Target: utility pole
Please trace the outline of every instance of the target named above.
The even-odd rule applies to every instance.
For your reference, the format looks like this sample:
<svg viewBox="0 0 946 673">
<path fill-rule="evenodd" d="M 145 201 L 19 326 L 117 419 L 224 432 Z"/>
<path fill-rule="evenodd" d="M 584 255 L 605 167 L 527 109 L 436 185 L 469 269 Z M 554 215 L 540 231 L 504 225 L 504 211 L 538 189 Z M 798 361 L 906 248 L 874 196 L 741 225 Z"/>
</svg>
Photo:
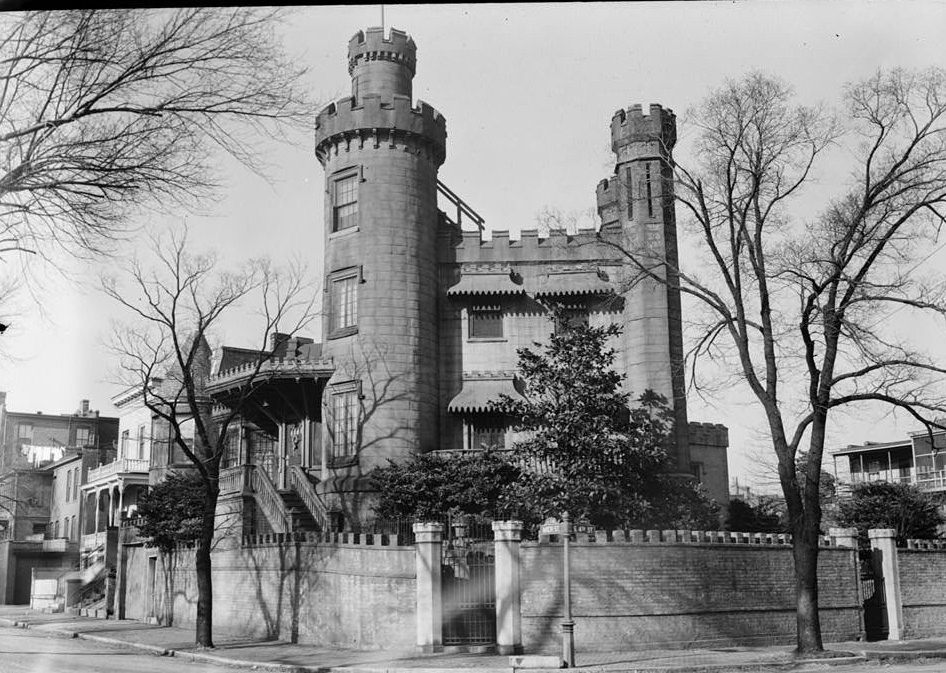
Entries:
<svg viewBox="0 0 946 673">
<path fill-rule="evenodd" d="M 575 667 L 574 644 L 574 623 L 571 612 L 570 569 L 570 540 L 572 528 L 569 513 L 565 511 L 562 518 L 561 533 L 563 537 L 563 551 L 564 597 L 563 618 L 561 623 L 563 656 L 564 668 L 571 668 Z"/>
</svg>

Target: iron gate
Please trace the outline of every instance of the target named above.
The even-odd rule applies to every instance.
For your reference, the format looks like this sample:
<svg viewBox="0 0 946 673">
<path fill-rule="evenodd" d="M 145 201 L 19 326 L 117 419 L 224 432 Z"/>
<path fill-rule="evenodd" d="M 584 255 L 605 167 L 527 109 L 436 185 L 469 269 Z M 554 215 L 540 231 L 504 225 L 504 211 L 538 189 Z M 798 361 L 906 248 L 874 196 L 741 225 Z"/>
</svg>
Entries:
<svg viewBox="0 0 946 673">
<path fill-rule="evenodd" d="M 455 521 L 445 521 L 441 572 L 442 570 L 443 644 L 453 646 L 486 645 L 494 644 L 496 639 L 495 580 L 495 559 L 491 525 L 487 522 L 468 523 Z"/>
<path fill-rule="evenodd" d="M 868 641 L 888 639 L 889 627 L 887 619 L 884 579 L 877 572 L 874 564 L 873 553 L 871 549 L 860 549 L 859 554 L 860 577 L 863 605 L 864 624 L 865 636 Z"/>
</svg>

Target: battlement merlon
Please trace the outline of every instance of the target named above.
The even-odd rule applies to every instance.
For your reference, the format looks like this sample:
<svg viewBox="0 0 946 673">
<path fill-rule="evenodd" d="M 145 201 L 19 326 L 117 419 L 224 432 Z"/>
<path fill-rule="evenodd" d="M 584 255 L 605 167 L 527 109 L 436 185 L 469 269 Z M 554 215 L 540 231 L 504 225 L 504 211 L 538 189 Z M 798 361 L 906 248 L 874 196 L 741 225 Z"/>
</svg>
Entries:
<svg viewBox="0 0 946 673">
<path fill-rule="evenodd" d="M 385 40 L 383 28 L 379 27 L 371 27 L 364 31 L 359 31 L 350 39 L 348 48 L 349 68 L 349 74 L 353 74 L 354 69 L 362 62 L 381 59 L 400 63 L 409 69 L 412 76 L 416 71 L 416 46 L 410 35 L 403 31 L 391 28 L 389 32 L 389 37 Z"/>
<path fill-rule="evenodd" d="M 413 137 L 422 139 L 432 144 L 440 155 L 445 155 L 446 141 L 446 119 L 434 108 L 420 99 L 414 107 L 409 97 L 396 95 L 387 100 L 378 95 L 366 95 L 356 101 L 353 97 L 347 97 L 331 103 L 322 109 L 316 119 L 315 138 L 317 155 L 322 144 L 340 136 L 348 140 L 362 138 L 379 133 L 393 134 L 404 139 Z"/>
<path fill-rule="evenodd" d="M 722 424 L 694 422 L 688 422 L 689 436 L 690 445 L 726 447 L 729 447 L 729 434 L 728 427 Z"/>
<path fill-rule="evenodd" d="M 657 104 L 650 104 L 649 113 L 644 116 L 641 105 L 633 105 L 624 110 L 618 110 L 612 118 L 611 127 L 612 149 L 621 161 L 649 156 L 669 157 L 672 149 L 676 142 L 676 118 L 672 110 Z"/>
</svg>

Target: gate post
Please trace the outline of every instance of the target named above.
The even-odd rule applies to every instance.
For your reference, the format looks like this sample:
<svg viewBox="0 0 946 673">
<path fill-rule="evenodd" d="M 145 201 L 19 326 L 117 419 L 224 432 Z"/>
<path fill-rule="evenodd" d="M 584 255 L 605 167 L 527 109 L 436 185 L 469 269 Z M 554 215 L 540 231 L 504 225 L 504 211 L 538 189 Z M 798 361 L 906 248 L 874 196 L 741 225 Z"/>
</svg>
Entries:
<svg viewBox="0 0 946 673">
<path fill-rule="evenodd" d="M 492 525 L 495 547 L 496 639 L 498 653 L 504 655 L 520 654 L 522 650 L 520 588 L 520 544 L 522 536 L 523 524 L 519 521 L 494 521 Z"/>
<path fill-rule="evenodd" d="M 895 537 L 896 531 L 892 529 L 870 529 L 868 533 L 872 551 L 872 561 L 876 573 L 882 577 L 884 584 L 889 633 L 888 640 L 902 640 L 903 634 L 902 601 L 901 596 L 899 567 Z"/>
<path fill-rule="evenodd" d="M 416 565 L 416 602 L 417 648 L 425 653 L 442 651 L 442 599 L 441 564 L 443 524 L 426 522 L 413 524 L 416 547 L 415 555 Z"/>
</svg>

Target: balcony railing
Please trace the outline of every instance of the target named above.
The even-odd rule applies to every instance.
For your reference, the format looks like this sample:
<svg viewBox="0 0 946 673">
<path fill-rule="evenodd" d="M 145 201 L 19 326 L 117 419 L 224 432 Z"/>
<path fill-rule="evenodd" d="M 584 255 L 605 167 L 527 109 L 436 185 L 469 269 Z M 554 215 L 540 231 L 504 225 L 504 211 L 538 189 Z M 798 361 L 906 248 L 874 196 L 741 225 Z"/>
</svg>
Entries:
<svg viewBox="0 0 946 673">
<path fill-rule="evenodd" d="M 92 483 L 106 480 L 111 477 L 119 474 L 136 473 L 142 473 L 147 474 L 149 470 L 149 459 L 120 458 L 112 462 L 90 470 L 88 474 L 88 483 Z"/>
<path fill-rule="evenodd" d="M 921 490 L 928 491 L 935 491 L 946 490 L 946 469 L 921 473 L 917 475 L 916 484 Z"/>
</svg>

